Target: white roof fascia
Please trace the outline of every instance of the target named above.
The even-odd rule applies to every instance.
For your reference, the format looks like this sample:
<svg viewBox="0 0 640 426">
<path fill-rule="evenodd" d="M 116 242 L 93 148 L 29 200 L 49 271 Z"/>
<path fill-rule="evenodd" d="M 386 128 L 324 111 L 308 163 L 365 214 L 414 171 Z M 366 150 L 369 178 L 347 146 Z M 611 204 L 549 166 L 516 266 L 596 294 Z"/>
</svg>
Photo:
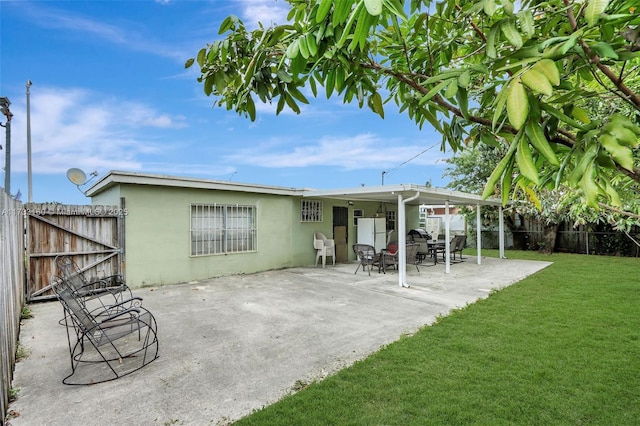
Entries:
<svg viewBox="0 0 640 426">
<path fill-rule="evenodd" d="M 293 196 L 301 196 L 304 190 L 300 189 L 261 185 L 249 184 L 236 182 L 209 180 L 186 177 L 159 175 L 131 172 L 111 171 L 84 192 L 89 197 L 96 195 L 108 188 L 116 184 L 152 185 L 157 186 L 186 188 L 243 192 Z"/>
</svg>

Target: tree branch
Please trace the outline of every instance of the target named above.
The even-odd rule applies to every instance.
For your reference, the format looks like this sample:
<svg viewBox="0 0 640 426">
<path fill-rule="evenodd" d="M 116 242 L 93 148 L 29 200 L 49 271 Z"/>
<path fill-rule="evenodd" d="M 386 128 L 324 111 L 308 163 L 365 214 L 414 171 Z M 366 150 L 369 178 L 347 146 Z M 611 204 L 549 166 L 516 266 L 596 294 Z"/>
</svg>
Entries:
<svg viewBox="0 0 640 426">
<path fill-rule="evenodd" d="M 640 219 L 640 215 L 639 215 L 616 208 L 603 203 L 598 203 L 599 206 L 607 210 L 629 217 L 637 219 Z"/>
<path fill-rule="evenodd" d="M 624 84 L 623 80 L 617 76 L 612 70 L 601 62 L 599 56 L 593 52 L 583 39 L 579 40 L 580 45 L 589 59 L 614 85 L 624 96 L 619 96 L 640 111 L 640 98 L 637 94 Z M 573 31 L 576 32 L 578 28 L 576 20 L 571 7 L 572 6 L 570 0 L 563 0 L 567 10 L 568 19 Z"/>
</svg>

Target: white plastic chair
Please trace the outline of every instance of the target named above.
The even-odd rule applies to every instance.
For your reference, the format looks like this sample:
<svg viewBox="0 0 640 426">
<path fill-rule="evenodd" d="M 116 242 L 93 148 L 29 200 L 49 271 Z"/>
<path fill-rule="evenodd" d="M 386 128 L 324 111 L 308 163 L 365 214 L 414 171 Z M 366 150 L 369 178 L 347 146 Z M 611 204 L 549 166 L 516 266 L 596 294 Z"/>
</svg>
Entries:
<svg viewBox="0 0 640 426">
<path fill-rule="evenodd" d="M 333 239 L 327 239 L 325 235 L 319 232 L 314 232 L 314 247 L 316 250 L 316 258 L 315 265 L 317 266 L 319 258 L 322 257 L 322 265 L 324 269 L 326 262 L 326 257 L 331 256 L 333 260 L 333 264 L 335 267 L 335 243 Z"/>
</svg>

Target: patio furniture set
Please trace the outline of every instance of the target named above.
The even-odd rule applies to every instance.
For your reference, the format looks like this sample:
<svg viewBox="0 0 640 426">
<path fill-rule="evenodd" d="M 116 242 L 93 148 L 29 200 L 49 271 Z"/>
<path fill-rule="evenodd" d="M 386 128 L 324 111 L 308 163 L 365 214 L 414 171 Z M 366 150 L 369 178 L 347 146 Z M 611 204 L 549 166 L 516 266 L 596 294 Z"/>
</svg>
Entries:
<svg viewBox="0 0 640 426">
<path fill-rule="evenodd" d="M 142 306 L 142 298 L 134 297 L 121 276 L 116 275 L 90 282 L 74 261 L 69 256 L 58 256 L 56 260 L 57 273 L 52 280 L 52 287 L 63 308 L 64 317 L 59 322 L 66 328 L 72 372 L 62 380 L 65 385 L 89 385 L 114 380 L 134 372 L 158 358 L 158 349 L 157 326 L 155 318 L 151 312 Z"/>
<path fill-rule="evenodd" d="M 373 266 L 378 266 L 378 272 L 386 273 L 387 268 L 397 268 L 399 263 L 398 257 L 399 253 L 396 242 L 392 241 L 387 244 L 387 247 L 377 253 L 373 246 L 364 244 L 353 244 L 353 250 L 357 257 L 359 263 L 355 272 L 356 274 L 362 265 L 363 270 L 368 268 L 369 276 Z M 406 252 L 406 264 L 415 266 L 419 272 L 418 266 L 424 264 L 427 258 L 433 259 L 433 265 L 438 264 L 438 258 L 441 254 L 443 262 L 445 260 L 446 250 L 446 245 L 445 241 L 439 240 L 432 240 L 415 234 L 411 234 L 407 237 Z M 463 261 L 462 252 L 466 244 L 466 235 L 456 235 L 450 240 L 449 247 L 452 263 L 458 263 Z M 455 254 L 459 254 L 458 258 Z"/>
</svg>

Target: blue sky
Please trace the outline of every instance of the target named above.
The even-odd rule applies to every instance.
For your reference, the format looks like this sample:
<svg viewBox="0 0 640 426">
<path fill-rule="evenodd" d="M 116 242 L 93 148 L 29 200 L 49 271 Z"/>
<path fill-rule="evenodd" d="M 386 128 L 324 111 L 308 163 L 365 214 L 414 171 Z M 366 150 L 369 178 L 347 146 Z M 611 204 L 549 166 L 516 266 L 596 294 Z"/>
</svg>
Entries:
<svg viewBox="0 0 640 426">
<path fill-rule="evenodd" d="M 11 193 L 22 192 L 22 200 L 27 202 L 26 107 L 26 82 L 31 79 L 30 98 L 33 201 L 84 204 L 90 202 L 66 177 L 66 171 L 73 167 L 104 176 L 110 169 L 290 187 L 320 189 L 380 185 L 383 171 L 387 171 L 384 184 L 413 183 L 443 186 L 444 155 L 440 150 L 440 136 L 427 126 L 421 130 L 405 115 L 399 115 L 393 104 L 388 104 L 384 121 L 369 110 L 343 104 L 341 98 L 311 98 L 299 116 L 289 111 L 276 116 L 274 106 L 260 105 L 255 123 L 223 108 L 212 108 L 215 100 L 204 95 L 196 67 L 185 71 L 184 62 L 209 42 L 219 39 L 218 26 L 227 15 L 236 15 L 249 26 L 286 22 L 287 3 L 281 0 L 187 1 L 170 0 L 114 1 L 1 1 L 0 6 L 0 95 L 11 100 Z M 5 128 L 0 129 L 0 145 L 5 146 Z M 5 150 L 1 150 L 0 163 L 5 164 Z"/>
</svg>

